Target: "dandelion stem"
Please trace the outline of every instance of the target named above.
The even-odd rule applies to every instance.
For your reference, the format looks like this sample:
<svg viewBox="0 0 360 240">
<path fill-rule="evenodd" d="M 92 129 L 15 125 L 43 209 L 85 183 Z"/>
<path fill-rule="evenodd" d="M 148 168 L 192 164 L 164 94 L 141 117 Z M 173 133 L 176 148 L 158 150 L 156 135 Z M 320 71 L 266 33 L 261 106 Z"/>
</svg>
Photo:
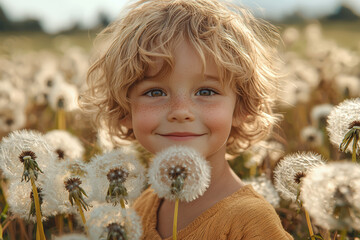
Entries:
<svg viewBox="0 0 360 240">
<path fill-rule="evenodd" d="M 124 199 L 121 198 L 120 201 L 121 206 L 124 210 L 125 208 L 125 204 Z"/>
<path fill-rule="evenodd" d="M 174 212 L 173 228 L 173 240 L 177 240 L 177 224 L 178 212 L 179 198 L 176 198 Z"/>
<path fill-rule="evenodd" d="M 73 227 L 72 216 L 69 214 L 67 214 L 68 222 L 68 224 L 70 232 L 73 232 Z"/>
<path fill-rule="evenodd" d="M 352 157 L 352 162 L 356 163 L 357 161 L 356 157 L 357 143 L 359 139 L 358 138 L 358 131 L 356 131 L 354 135 L 353 142 Z"/>
<path fill-rule="evenodd" d="M 255 163 L 254 165 L 250 167 L 250 174 L 249 172 L 250 177 L 252 177 L 256 175 L 257 167 L 257 166 Z"/>
<path fill-rule="evenodd" d="M 0 225 L 0 240 L 3 240 L 3 230 L 1 222 Z"/>
<path fill-rule="evenodd" d="M 61 130 L 66 130 L 66 118 L 64 109 L 61 108 L 57 110 L 57 128 Z"/>
<path fill-rule="evenodd" d="M 343 229 L 340 234 L 340 240 L 346 240 L 346 237 L 347 233 L 346 229 Z"/>
<path fill-rule="evenodd" d="M 55 217 L 55 222 L 58 229 L 59 234 L 61 235 L 63 232 L 63 215 L 61 214 L 57 215 Z"/>
<path fill-rule="evenodd" d="M 311 240 L 315 240 L 314 236 L 312 235 L 314 235 L 311 223 L 310 217 L 306 209 L 304 209 L 305 214 L 308 227 L 310 236 L 311 238 Z"/>
<path fill-rule="evenodd" d="M 81 216 L 82 222 L 83 222 L 86 233 L 88 233 L 88 231 L 86 225 L 86 221 L 83 210 L 80 203 L 78 199 L 76 198 L 75 200 L 78 207 L 79 212 Z"/>
<path fill-rule="evenodd" d="M 33 193 L 35 205 L 36 215 L 37 223 L 37 227 L 39 231 L 40 238 L 41 240 L 45 240 L 46 239 L 45 236 L 42 222 L 41 218 L 42 219 L 40 208 L 40 204 L 39 199 L 37 188 L 35 184 L 34 175 L 33 171 L 32 170 L 30 176 L 32 187 Z"/>
<path fill-rule="evenodd" d="M 40 240 L 40 236 L 39 227 L 37 227 L 36 234 L 36 240 Z M 38 225 L 38 224 L 37 223 L 37 225 Z"/>
</svg>

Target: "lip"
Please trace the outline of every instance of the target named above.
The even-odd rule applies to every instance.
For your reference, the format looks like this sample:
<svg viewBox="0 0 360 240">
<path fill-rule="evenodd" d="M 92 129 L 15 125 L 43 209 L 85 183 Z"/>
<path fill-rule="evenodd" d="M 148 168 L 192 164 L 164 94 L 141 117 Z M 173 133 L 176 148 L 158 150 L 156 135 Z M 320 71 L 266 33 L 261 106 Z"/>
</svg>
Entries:
<svg viewBox="0 0 360 240">
<path fill-rule="evenodd" d="M 206 134 L 200 134 L 189 132 L 170 132 L 172 133 L 161 134 L 157 134 L 163 137 L 165 137 L 172 140 L 182 141 L 185 140 L 190 140 L 204 135 Z"/>
</svg>

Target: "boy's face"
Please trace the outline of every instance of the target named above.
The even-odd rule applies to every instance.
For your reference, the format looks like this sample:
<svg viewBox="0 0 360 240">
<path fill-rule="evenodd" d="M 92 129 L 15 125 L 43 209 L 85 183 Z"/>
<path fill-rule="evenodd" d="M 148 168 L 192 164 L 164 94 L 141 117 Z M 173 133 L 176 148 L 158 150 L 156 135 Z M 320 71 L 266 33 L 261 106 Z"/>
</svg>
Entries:
<svg viewBox="0 0 360 240">
<path fill-rule="evenodd" d="M 163 78 L 157 77 L 152 77 L 158 72 L 161 67 L 160 61 L 159 66 L 151 69 L 146 73 L 147 77 L 132 88 L 129 94 L 131 105 L 131 116 L 127 119 L 125 124 L 128 128 L 132 128 L 136 138 L 149 152 L 156 153 L 173 145 L 183 145 L 192 147 L 200 152 L 204 157 L 209 158 L 214 155 L 224 156 L 226 147 L 226 142 L 229 136 L 231 130 L 236 97 L 235 92 L 228 87 L 222 87 L 218 80 L 219 76 L 215 62 L 211 59 L 207 59 L 206 68 L 203 77 L 202 72 L 202 63 L 200 58 L 193 47 L 184 40 L 175 50 L 175 66 L 172 72 Z"/>
</svg>

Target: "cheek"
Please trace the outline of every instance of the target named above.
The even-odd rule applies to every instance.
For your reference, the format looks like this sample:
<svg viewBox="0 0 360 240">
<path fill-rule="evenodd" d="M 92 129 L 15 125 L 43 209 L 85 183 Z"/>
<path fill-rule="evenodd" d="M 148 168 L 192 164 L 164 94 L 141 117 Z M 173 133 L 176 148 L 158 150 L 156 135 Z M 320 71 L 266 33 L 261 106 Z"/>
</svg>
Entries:
<svg viewBox="0 0 360 240">
<path fill-rule="evenodd" d="M 231 129 L 233 116 L 233 105 L 220 105 L 212 107 L 205 109 L 207 110 L 204 114 L 204 120 L 206 125 L 214 132 L 216 132 L 220 134 L 229 135 Z"/>
<path fill-rule="evenodd" d="M 134 104 L 132 107 L 132 124 L 135 136 L 142 133 L 146 132 L 150 132 L 155 129 L 154 128 L 159 122 L 159 116 L 161 116 L 161 109 L 157 107 L 151 106 L 147 104 Z"/>
</svg>

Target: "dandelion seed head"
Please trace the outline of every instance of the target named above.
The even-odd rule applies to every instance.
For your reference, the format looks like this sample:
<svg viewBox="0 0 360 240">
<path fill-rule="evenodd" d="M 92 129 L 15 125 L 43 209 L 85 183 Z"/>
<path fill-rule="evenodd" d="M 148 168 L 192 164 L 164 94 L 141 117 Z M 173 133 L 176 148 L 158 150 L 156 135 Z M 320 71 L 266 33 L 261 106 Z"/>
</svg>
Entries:
<svg viewBox="0 0 360 240">
<path fill-rule="evenodd" d="M 206 190 L 210 183 L 210 165 L 196 150 L 182 146 L 173 146 L 158 153 L 153 160 L 150 166 L 148 174 L 149 176 L 149 181 L 153 188 L 160 198 L 165 198 L 171 200 L 175 200 L 177 196 L 182 201 L 190 202 L 203 194 Z M 178 196 L 172 193 L 172 185 L 175 176 L 181 175 L 182 173 L 184 177 L 183 188 Z"/>
<path fill-rule="evenodd" d="M 81 161 L 77 160 L 73 161 L 68 159 L 66 159 L 62 161 L 56 161 L 52 168 L 51 168 L 46 172 L 44 172 L 44 182 L 42 187 L 46 193 L 46 198 L 49 203 L 49 211 L 52 211 L 52 214 L 58 214 L 67 213 L 71 214 L 77 212 L 76 207 L 71 205 L 69 201 L 69 191 L 66 189 L 73 190 L 76 186 L 76 182 L 72 184 L 68 179 L 79 179 L 81 182 L 81 188 L 84 189 L 87 195 L 91 187 L 88 182 L 86 177 L 88 174 L 85 167 L 87 165 Z M 66 188 L 65 184 L 68 180 L 69 186 Z"/>
<path fill-rule="evenodd" d="M 70 192 L 71 192 L 79 188 L 82 182 L 80 179 L 81 178 L 69 178 L 71 179 L 67 179 L 64 183 L 65 185 L 65 189 Z"/>
<path fill-rule="evenodd" d="M 119 182 L 124 183 L 129 175 L 129 172 L 126 170 L 122 168 L 113 168 L 112 170 L 111 168 L 107 175 L 107 180 L 108 178 L 109 182 L 115 181 Z"/>
<path fill-rule="evenodd" d="M 33 201 L 33 195 L 32 188 L 31 184 L 24 182 L 16 181 L 12 181 L 9 183 L 7 201 L 9 205 L 9 211 L 21 218 L 25 220 L 29 220 L 36 223 L 36 216 L 29 215 L 32 201 Z M 49 209 L 49 202 L 47 201 L 46 194 L 43 190 L 42 185 L 38 184 L 37 188 L 39 196 L 39 200 L 41 205 L 42 221 L 46 220 L 52 213 Z"/>
<path fill-rule="evenodd" d="M 101 155 L 94 156 L 86 167 L 88 174 L 87 178 L 91 188 L 88 194 L 90 201 L 104 202 L 107 195 L 107 191 L 109 184 L 109 177 L 114 179 L 120 177 L 123 185 L 127 191 L 127 196 L 124 198 L 131 201 L 137 198 L 143 190 L 147 180 L 144 166 L 140 162 L 136 153 L 130 149 L 120 148 L 105 153 Z"/>
<path fill-rule="evenodd" d="M 272 183 L 265 175 L 261 175 L 261 176 L 254 178 L 244 180 L 242 181 L 246 184 L 251 184 L 254 189 L 254 190 L 264 197 L 274 208 L 279 207 L 280 202 L 280 198 L 277 192 Z"/>
<path fill-rule="evenodd" d="M 301 198 L 305 207 L 316 224 L 330 230 L 340 230 L 344 229 L 351 230 L 351 229 L 360 230 L 360 168 L 359 164 L 348 162 L 334 162 L 325 165 L 317 166 L 307 173 L 307 177 L 304 177 L 301 189 Z"/>
<path fill-rule="evenodd" d="M 44 136 L 45 138 L 51 146 L 55 149 L 59 157 L 59 159 L 63 159 L 68 158 L 72 160 L 79 159 L 83 157 L 85 151 L 84 147 L 80 141 L 77 137 L 64 130 L 54 130 L 47 132 Z"/>
<path fill-rule="evenodd" d="M 278 165 L 274 168 L 274 177 L 275 179 L 274 184 L 276 189 L 284 199 L 292 200 L 294 202 L 296 201 L 301 184 L 301 175 L 305 174 L 314 167 L 325 163 L 321 156 L 315 153 L 307 152 L 297 153 L 286 155 L 283 159 L 279 161 Z"/>
<path fill-rule="evenodd" d="M 326 121 L 328 116 L 331 112 L 334 107 L 332 104 L 321 104 L 313 107 L 310 113 L 312 123 L 315 125 L 319 128 L 325 127 L 326 125 Z"/>
<path fill-rule="evenodd" d="M 73 85 L 68 83 L 63 80 L 62 81 L 58 81 L 54 83 L 54 86 L 52 86 L 49 92 L 49 103 L 51 107 L 55 110 L 61 108 L 68 112 L 69 111 L 73 111 L 78 109 L 79 107 L 77 103 L 77 100 L 79 96 L 77 88 Z"/>
<path fill-rule="evenodd" d="M 6 178 L 11 179 L 20 179 L 23 174 L 24 165 L 19 162 L 22 161 L 18 158 L 24 154 L 31 154 L 28 156 L 36 156 L 36 162 L 41 170 L 45 171 L 54 164 L 56 157 L 52 147 L 49 145 L 41 133 L 31 130 L 17 130 L 12 132 L 6 137 L 2 138 L 0 145 L 0 165 Z M 40 178 L 44 174 L 39 174 Z"/>
<path fill-rule="evenodd" d="M 323 141 L 323 135 L 322 131 L 317 129 L 312 126 L 309 126 L 305 127 L 301 130 L 300 137 L 302 141 L 303 142 L 308 144 L 312 146 L 313 147 L 317 147 L 322 145 Z"/>
<path fill-rule="evenodd" d="M 342 142 L 346 133 L 349 131 L 349 127 L 356 122 L 360 121 L 360 97 L 355 99 L 349 99 L 344 101 L 338 105 L 333 109 L 328 117 L 327 124 L 328 122 L 327 131 L 328 131 L 330 140 L 334 145 L 339 146 Z M 352 152 L 352 147 L 348 147 L 346 151 Z M 360 147 L 359 142 L 357 144 L 357 150 Z M 352 146 L 352 139 L 349 145 Z"/>
<path fill-rule="evenodd" d="M 142 232 L 142 228 L 140 218 L 133 209 L 129 208 L 125 210 L 118 206 L 110 206 L 105 204 L 103 205 L 94 206 L 89 212 L 88 215 L 89 216 L 86 224 L 89 230 L 89 236 L 91 240 L 97 240 L 102 238 L 106 238 L 109 230 L 107 227 L 110 225 L 117 229 L 120 225 L 125 232 L 128 239 L 132 239 L 136 240 L 141 238 Z"/>
</svg>

